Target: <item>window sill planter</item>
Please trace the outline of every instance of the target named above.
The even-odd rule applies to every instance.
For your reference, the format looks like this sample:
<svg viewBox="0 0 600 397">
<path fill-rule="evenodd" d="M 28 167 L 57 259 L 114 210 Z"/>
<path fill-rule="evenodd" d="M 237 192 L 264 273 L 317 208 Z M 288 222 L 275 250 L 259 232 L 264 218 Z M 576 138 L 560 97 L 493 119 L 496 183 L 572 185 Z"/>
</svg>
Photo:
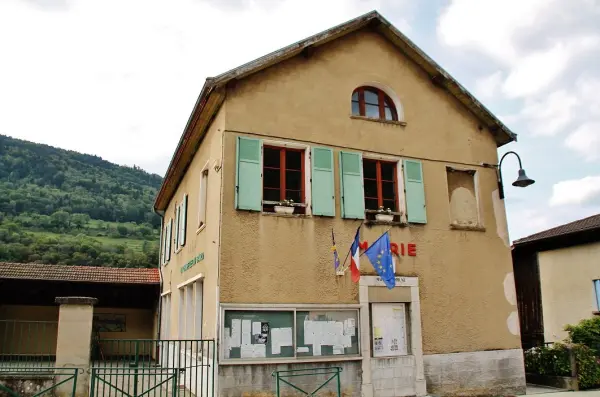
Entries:
<svg viewBox="0 0 600 397">
<path fill-rule="evenodd" d="M 381 222 L 391 222 L 394 220 L 394 216 L 395 215 L 391 214 L 377 213 L 379 214 L 375 214 L 375 217 L 376 221 Z"/>
<path fill-rule="evenodd" d="M 290 206 L 286 206 L 276 205 L 274 208 L 275 213 L 282 214 L 293 214 L 294 212 L 294 207 Z"/>
</svg>

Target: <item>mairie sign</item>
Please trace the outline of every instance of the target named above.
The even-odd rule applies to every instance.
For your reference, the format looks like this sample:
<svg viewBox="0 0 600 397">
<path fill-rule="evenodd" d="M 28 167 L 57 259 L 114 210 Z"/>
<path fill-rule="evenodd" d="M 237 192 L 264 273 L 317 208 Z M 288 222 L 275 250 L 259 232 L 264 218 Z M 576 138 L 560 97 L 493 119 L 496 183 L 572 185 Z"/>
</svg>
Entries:
<svg viewBox="0 0 600 397">
<path fill-rule="evenodd" d="M 204 253 L 202 252 L 183 266 L 181 268 L 181 273 L 183 273 L 188 270 L 196 264 L 204 259 Z"/>
</svg>

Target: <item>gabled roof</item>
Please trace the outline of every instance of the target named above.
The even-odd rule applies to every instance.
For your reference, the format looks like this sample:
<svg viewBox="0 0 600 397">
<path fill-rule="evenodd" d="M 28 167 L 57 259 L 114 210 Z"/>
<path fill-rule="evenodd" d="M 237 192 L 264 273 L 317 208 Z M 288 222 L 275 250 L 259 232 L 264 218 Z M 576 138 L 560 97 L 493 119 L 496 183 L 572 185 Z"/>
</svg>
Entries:
<svg viewBox="0 0 600 397">
<path fill-rule="evenodd" d="M 528 243 L 541 242 L 545 240 L 572 235 L 583 232 L 596 231 L 600 232 L 600 214 L 598 214 L 546 230 L 514 241 L 512 245 L 516 247 Z M 600 240 L 600 233 L 598 236 L 598 240 Z"/>
<path fill-rule="evenodd" d="M 12 263 L 0 262 L 0 279 L 29 280 L 56 281 L 79 282 L 119 284 L 141 284 L 160 285 L 160 280 L 159 271 L 155 268 L 118 268 L 104 267 L 60 265 L 29 263 Z"/>
<path fill-rule="evenodd" d="M 309 55 L 317 47 L 361 29 L 369 28 L 381 34 L 397 47 L 399 51 L 414 62 L 428 74 L 432 83 L 446 90 L 471 111 L 493 135 L 498 147 L 516 140 L 516 135 L 511 131 L 481 103 L 451 76 L 387 20 L 376 11 L 373 11 L 271 53 L 212 78 L 207 78 L 170 163 L 162 185 L 157 195 L 154 205 L 155 211 L 164 211 L 182 178 L 206 129 L 225 98 L 225 86 L 230 82 L 241 79 L 288 59 L 303 53 Z M 201 131 L 194 134 L 194 129 L 198 124 Z"/>
</svg>

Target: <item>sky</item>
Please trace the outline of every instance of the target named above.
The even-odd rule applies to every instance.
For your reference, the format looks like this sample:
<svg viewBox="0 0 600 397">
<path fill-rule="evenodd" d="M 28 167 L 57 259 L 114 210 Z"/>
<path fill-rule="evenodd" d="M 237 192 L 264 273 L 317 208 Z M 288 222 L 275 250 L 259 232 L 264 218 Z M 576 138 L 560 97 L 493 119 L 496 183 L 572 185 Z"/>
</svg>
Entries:
<svg viewBox="0 0 600 397">
<path fill-rule="evenodd" d="M 517 141 L 500 148 L 500 154 L 510 150 L 518 151 L 527 172 L 537 183 L 525 189 L 510 186 L 518 171 L 516 156 L 507 156 L 502 167 L 505 184 L 507 213 L 511 240 L 600 212 L 600 69 L 600 0 L 143 0 L 0 0 L 0 134 L 96 155 L 119 164 L 138 166 L 163 176 L 206 77 L 217 75 L 272 51 L 375 9 L 405 34 L 470 91 L 519 136 Z"/>
</svg>

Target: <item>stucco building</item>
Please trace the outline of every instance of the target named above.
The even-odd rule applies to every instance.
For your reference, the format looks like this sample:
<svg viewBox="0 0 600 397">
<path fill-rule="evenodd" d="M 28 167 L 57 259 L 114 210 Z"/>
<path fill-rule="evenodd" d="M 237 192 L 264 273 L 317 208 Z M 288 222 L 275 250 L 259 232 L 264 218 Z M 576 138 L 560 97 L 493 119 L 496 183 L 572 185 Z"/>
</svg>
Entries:
<svg viewBox="0 0 600 397">
<path fill-rule="evenodd" d="M 568 335 L 563 328 L 569 324 L 575 324 L 584 319 L 600 314 L 600 214 L 586 218 L 543 231 L 515 241 L 512 252 L 522 334 L 523 347 L 528 348 L 548 342 L 556 342 L 564 340 Z"/>
<path fill-rule="evenodd" d="M 515 135 L 439 66 L 379 14 L 373 12 L 289 46 L 206 81 L 181 138 L 155 202 L 155 209 L 163 218 L 161 265 L 162 284 L 161 331 L 164 338 L 217 338 L 219 346 L 216 390 L 224 397 L 273 389 L 272 370 L 289 368 L 342 367 L 342 388 L 349 396 L 393 396 L 435 394 L 523 394 L 525 382 L 504 203 L 499 199 L 496 172 L 497 148 L 516 139 Z M 352 283 L 349 272 L 335 273 L 331 248 L 333 231 L 342 262 L 361 222 L 361 241 L 373 242 L 387 229 L 396 248 L 396 288 L 386 289 L 365 257 L 361 260 L 361 282 Z M 391 221 L 376 220 L 378 207 L 390 208 Z M 291 208 L 277 208 L 283 200 L 294 200 Z"/>
</svg>

